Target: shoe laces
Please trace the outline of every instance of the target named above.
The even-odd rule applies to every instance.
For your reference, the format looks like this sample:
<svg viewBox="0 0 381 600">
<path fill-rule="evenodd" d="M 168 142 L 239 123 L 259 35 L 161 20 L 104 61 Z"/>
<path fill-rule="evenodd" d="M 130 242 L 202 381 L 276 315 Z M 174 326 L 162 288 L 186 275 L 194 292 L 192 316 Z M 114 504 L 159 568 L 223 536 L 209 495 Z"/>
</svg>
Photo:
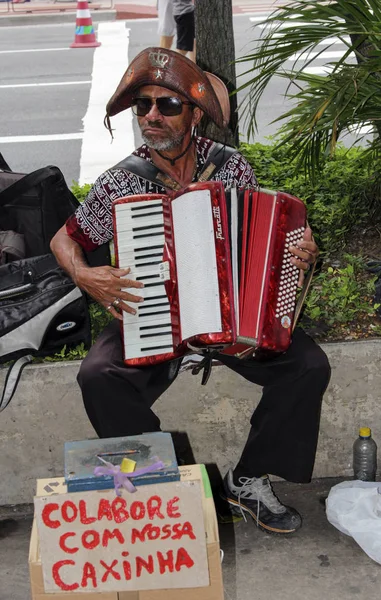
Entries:
<svg viewBox="0 0 381 600">
<path fill-rule="evenodd" d="M 243 517 L 246 523 L 247 520 L 241 505 L 241 498 L 257 501 L 257 527 L 259 523 L 259 517 L 260 505 L 261 503 L 272 512 L 276 514 L 280 514 L 285 512 L 286 508 L 278 499 L 273 490 L 268 476 L 257 478 L 239 477 L 239 483 L 241 484 L 238 496 L 239 506 Z"/>
</svg>

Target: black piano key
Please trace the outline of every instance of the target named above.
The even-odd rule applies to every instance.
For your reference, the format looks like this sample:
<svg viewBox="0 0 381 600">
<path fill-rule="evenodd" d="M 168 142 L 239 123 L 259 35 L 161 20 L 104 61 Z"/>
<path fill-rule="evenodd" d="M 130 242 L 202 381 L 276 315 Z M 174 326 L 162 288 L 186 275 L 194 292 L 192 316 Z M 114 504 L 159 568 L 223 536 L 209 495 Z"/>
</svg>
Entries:
<svg viewBox="0 0 381 600">
<path fill-rule="evenodd" d="M 145 263 L 138 262 L 133 265 L 134 267 L 138 269 L 141 267 L 150 267 L 153 265 L 159 265 L 164 261 L 160 260 L 156 260 L 155 262 Z"/>
<path fill-rule="evenodd" d="M 173 351 L 173 347 L 166 345 L 161 345 L 163 346 L 147 347 L 141 347 L 140 350 L 142 352 L 156 350 L 168 350 L 166 351 L 171 352 Z"/>
<path fill-rule="evenodd" d="M 139 327 L 139 331 L 154 329 L 161 328 L 166 328 L 171 327 L 171 323 L 167 323 L 167 324 L 155 324 L 148 326 L 143 326 Z"/>
<path fill-rule="evenodd" d="M 162 244 L 160 245 L 143 247 L 139 248 L 135 248 L 134 251 L 136 253 L 145 251 L 150 250 L 154 250 L 159 249 L 163 250 L 163 246 Z"/>
<path fill-rule="evenodd" d="M 160 236 L 164 234 L 164 228 L 162 231 L 156 232 L 151 232 L 146 234 L 132 235 L 133 239 L 150 238 L 156 236 Z"/>
<path fill-rule="evenodd" d="M 158 274 L 152 274 L 148 275 L 140 276 L 136 277 L 136 281 L 144 280 L 147 279 L 158 278 L 161 276 Z"/>
<path fill-rule="evenodd" d="M 143 256 L 135 256 L 135 260 L 144 260 L 148 258 L 151 258 L 162 257 L 163 255 L 162 251 L 157 253 L 147 254 Z M 136 253 L 136 250 L 135 251 Z"/>
<path fill-rule="evenodd" d="M 153 296 L 146 299 L 149 300 L 155 300 L 160 299 L 164 299 L 168 300 L 167 295 L 159 295 L 157 296 Z M 145 287 L 147 287 L 146 285 Z"/>
<path fill-rule="evenodd" d="M 160 282 L 150 283 L 145 284 L 144 288 L 152 287 L 156 286 L 163 285 L 163 283 L 161 280 Z"/>
<path fill-rule="evenodd" d="M 168 300 L 160 303 L 150 304 L 146 304 L 148 305 L 143 304 L 139 306 L 139 311 L 151 310 L 151 309 L 163 307 L 169 305 L 169 301 Z"/>
<path fill-rule="evenodd" d="M 156 316 L 168 314 L 170 313 L 170 309 L 166 309 L 168 310 L 159 310 L 152 312 L 144 312 L 144 314 L 140 314 L 140 310 L 138 315 L 145 318 L 149 316 Z"/>
<path fill-rule="evenodd" d="M 163 223 L 159 223 L 161 224 L 146 225 L 132 228 L 132 231 L 139 231 L 150 230 L 159 228 L 163 228 Z"/>
<path fill-rule="evenodd" d="M 131 218 L 134 219 L 138 219 L 144 217 L 157 215 L 161 215 L 164 213 L 161 211 L 155 211 L 157 212 L 152 212 L 141 214 L 135 214 L 131 215 Z"/>
<path fill-rule="evenodd" d="M 167 336 L 172 331 L 166 331 L 162 332 L 148 333 L 140 335 L 140 337 L 141 339 L 146 338 L 154 338 L 162 336 Z"/>
<path fill-rule="evenodd" d="M 144 210 L 142 211 L 151 210 L 154 208 L 161 208 L 162 210 L 162 204 L 160 203 L 155 203 L 147 202 L 147 205 L 136 206 L 132 205 L 135 203 L 132 203 L 131 211 L 139 211 Z"/>
</svg>

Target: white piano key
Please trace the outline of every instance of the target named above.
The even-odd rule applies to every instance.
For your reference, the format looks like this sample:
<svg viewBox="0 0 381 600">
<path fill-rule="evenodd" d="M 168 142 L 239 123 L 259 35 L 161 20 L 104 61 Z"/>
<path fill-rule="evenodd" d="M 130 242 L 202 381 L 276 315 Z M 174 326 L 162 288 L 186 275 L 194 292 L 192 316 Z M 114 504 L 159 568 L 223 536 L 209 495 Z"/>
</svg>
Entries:
<svg viewBox="0 0 381 600">
<path fill-rule="evenodd" d="M 147 316 L 139 316 L 139 314 L 133 315 L 130 313 L 124 312 L 123 317 L 124 317 L 123 321 L 127 332 L 130 324 L 139 323 L 141 327 L 145 326 L 149 326 L 153 324 L 157 324 L 158 325 L 162 324 L 164 325 L 170 321 L 171 317 L 170 312 L 159 314 Z"/>
<path fill-rule="evenodd" d="M 146 252 L 142 255 L 138 255 L 134 252 L 119 252 L 118 259 L 119 257 L 119 262 L 129 263 L 134 266 L 142 266 L 145 264 L 152 262 L 163 262 L 163 250 L 154 250 L 152 251 Z"/>
<path fill-rule="evenodd" d="M 164 282 L 160 282 L 160 285 L 156 286 L 149 287 L 143 288 L 122 288 L 122 291 L 126 292 L 143 297 L 144 299 L 162 295 L 166 294 Z"/>
<path fill-rule="evenodd" d="M 147 215 L 134 219 L 129 219 L 125 218 L 117 220 L 117 234 L 120 235 L 128 231 L 136 230 L 142 228 L 153 228 L 153 226 L 164 226 L 164 221 L 162 213 L 161 215 Z"/>
</svg>

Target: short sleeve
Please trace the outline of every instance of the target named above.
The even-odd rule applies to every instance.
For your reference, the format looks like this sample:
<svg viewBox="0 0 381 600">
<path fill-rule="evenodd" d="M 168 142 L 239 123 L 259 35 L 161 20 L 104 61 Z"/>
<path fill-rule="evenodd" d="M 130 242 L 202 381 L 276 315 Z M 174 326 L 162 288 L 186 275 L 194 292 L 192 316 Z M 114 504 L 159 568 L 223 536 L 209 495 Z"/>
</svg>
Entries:
<svg viewBox="0 0 381 600">
<path fill-rule="evenodd" d="M 69 236 L 81 246 L 84 250 L 89 251 L 93 250 L 99 246 L 110 241 L 114 237 L 112 214 L 112 201 L 135 192 L 131 189 L 129 173 L 120 169 L 106 171 L 98 178 L 83 202 L 72 216 L 66 221 L 66 229 Z"/>
</svg>

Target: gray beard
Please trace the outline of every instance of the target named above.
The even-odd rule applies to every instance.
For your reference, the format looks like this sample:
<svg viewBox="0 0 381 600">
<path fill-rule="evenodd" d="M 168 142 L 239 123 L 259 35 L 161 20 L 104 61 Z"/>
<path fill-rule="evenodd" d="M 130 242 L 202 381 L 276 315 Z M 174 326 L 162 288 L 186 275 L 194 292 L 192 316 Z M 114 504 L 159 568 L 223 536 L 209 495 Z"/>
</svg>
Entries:
<svg viewBox="0 0 381 600">
<path fill-rule="evenodd" d="M 142 138 L 145 144 L 151 148 L 155 150 L 164 151 L 170 151 L 180 146 L 184 139 L 185 134 L 179 133 L 171 138 L 164 139 L 158 140 L 153 139 L 149 136 L 142 134 Z"/>
</svg>

